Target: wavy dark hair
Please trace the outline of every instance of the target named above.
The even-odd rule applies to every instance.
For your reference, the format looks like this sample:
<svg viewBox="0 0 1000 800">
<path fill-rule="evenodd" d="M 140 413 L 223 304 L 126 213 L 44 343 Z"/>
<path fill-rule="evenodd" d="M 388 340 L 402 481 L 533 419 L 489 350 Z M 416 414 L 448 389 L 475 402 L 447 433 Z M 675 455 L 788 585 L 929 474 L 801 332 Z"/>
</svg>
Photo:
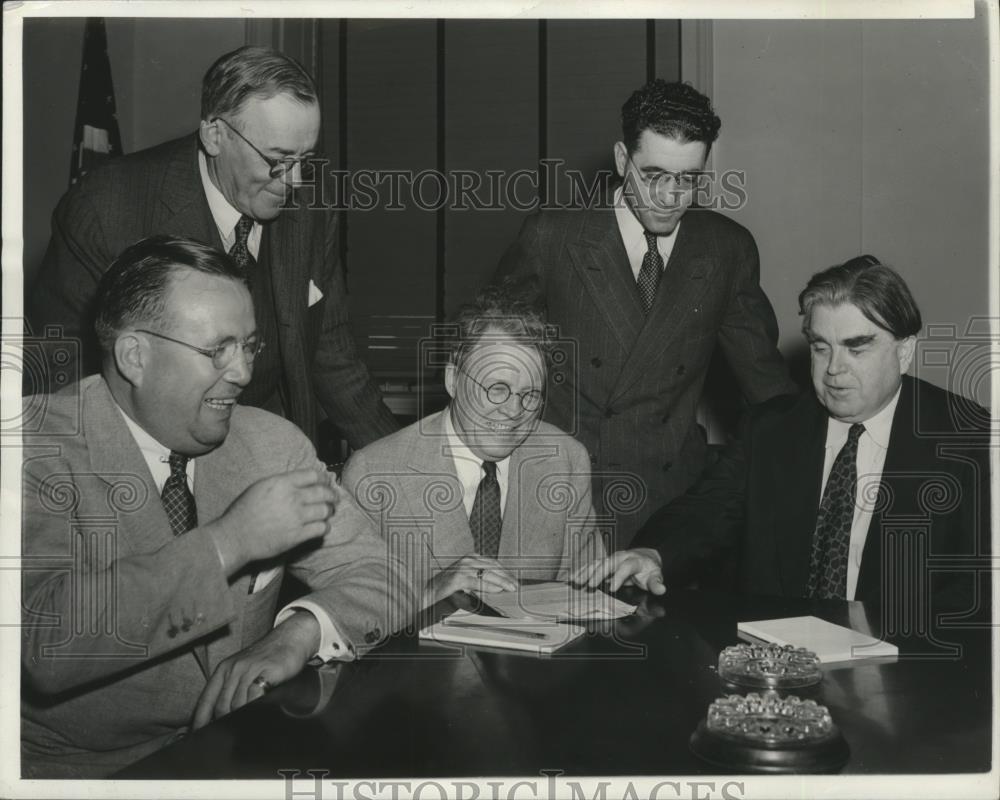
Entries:
<svg viewBox="0 0 1000 800">
<path fill-rule="evenodd" d="M 621 117 L 623 141 L 630 155 L 635 151 L 642 132 L 646 130 L 685 142 L 702 142 L 706 144 L 706 153 L 717 139 L 722 122 L 712 108 L 709 98 L 696 90 L 690 84 L 654 79 L 633 93 L 621 108 Z"/>
</svg>

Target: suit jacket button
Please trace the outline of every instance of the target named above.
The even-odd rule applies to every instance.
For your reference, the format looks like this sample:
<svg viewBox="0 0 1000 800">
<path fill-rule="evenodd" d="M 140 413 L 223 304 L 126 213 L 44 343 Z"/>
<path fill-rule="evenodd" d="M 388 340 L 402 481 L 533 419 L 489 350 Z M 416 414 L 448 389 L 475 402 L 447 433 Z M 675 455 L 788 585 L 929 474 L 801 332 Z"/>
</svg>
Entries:
<svg viewBox="0 0 1000 800">
<path fill-rule="evenodd" d="M 670 413 L 665 413 L 662 418 L 662 423 L 666 424 L 667 423 L 669 422 L 670 418 Z"/>
<path fill-rule="evenodd" d="M 662 468 L 664 472 L 665 472 L 669 471 L 672 467 L 672 461 L 669 461 L 664 464 Z"/>
<path fill-rule="evenodd" d="M 685 365 L 682 364 L 677 367 L 676 372 L 677 375 L 683 375 L 685 372 Z"/>
<path fill-rule="evenodd" d="M 616 413 L 614 409 L 612 408 L 607 408 L 605 412 L 605 418 L 609 418 L 613 417 Z"/>
<path fill-rule="evenodd" d="M 593 367 L 597 368 L 601 367 L 602 363 L 601 359 L 597 357 L 595 357 L 591 359 L 591 363 Z"/>
</svg>

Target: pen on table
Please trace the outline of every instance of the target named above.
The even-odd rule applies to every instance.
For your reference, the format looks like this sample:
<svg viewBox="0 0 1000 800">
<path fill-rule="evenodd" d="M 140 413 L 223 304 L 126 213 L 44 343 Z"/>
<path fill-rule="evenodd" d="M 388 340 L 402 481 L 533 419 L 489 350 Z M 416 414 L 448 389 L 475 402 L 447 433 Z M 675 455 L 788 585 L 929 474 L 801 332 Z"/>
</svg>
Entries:
<svg viewBox="0 0 1000 800">
<path fill-rule="evenodd" d="M 547 639 L 547 634 L 538 632 L 526 631 L 518 629 L 491 625 L 486 625 L 445 619 L 442 624 L 446 627 L 455 627 L 482 631 L 497 632 L 524 638 L 539 639 Z"/>
</svg>

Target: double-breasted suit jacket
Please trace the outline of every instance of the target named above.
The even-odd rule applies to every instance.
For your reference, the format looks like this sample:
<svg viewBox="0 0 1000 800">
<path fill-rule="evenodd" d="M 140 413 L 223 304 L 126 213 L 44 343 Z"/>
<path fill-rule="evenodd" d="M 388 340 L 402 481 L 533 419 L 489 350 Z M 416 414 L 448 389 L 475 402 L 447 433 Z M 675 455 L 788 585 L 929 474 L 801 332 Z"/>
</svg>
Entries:
<svg viewBox="0 0 1000 800">
<path fill-rule="evenodd" d="M 568 358 L 550 371 L 545 419 L 572 434 L 590 451 L 596 507 L 617 517 L 617 547 L 627 546 L 639 525 L 652 511 L 690 487 L 704 466 L 707 444 L 695 418 L 710 360 L 717 347 L 725 355 L 748 401 L 756 403 L 795 389 L 776 345 L 777 323 L 771 306 L 759 285 L 758 248 L 748 230 L 719 213 L 694 208 L 685 213 L 650 312 L 645 314 L 612 208 L 544 211 L 527 219 L 517 239 L 503 257 L 497 275 L 530 279 L 547 307 L 548 321 L 557 325 Z"/>
</svg>

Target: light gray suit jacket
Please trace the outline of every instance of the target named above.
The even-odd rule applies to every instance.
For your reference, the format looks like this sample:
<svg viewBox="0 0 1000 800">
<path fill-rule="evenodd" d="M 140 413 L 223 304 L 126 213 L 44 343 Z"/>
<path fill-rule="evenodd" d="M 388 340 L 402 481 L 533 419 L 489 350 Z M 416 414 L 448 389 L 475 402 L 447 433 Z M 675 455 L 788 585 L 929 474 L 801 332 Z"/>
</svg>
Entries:
<svg viewBox="0 0 1000 800">
<path fill-rule="evenodd" d="M 23 506 L 22 771 L 25 776 L 101 776 L 141 758 L 185 731 L 207 678 L 223 659 L 259 640 L 273 625 L 280 579 L 249 595 L 251 574 L 274 564 L 257 562 L 228 580 L 213 541 L 197 529 L 175 538 L 147 466 L 102 377 L 93 376 L 47 399 L 42 432 L 25 438 Z M 400 565 L 390 560 L 369 519 L 345 495 L 327 536 L 297 550 L 288 567 L 316 591 L 309 598 L 322 606 L 358 655 L 369 649 L 412 615 L 415 598 Z M 217 519 L 246 488 L 262 478 L 304 467 L 322 468 L 308 439 L 293 424 L 257 408 L 236 407 L 225 443 L 195 461 L 194 492 L 200 524 Z"/>
<path fill-rule="evenodd" d="M 344 469 L 343 482 L 364 510 L 375 520 L 394 553 L 409 566 L 413 585 L 420 586 L 457 559 L 476 550 L 445 430 L 446 410 L 423 419 L 354 453 Z M 520 579 L 563 580 L 574 567 L 606 553 L 591 501 L 589 459 L 584 447 L 555 427 L 543 422 L 510 457 L 506 498 L 503 511 L 498 560 Z"/>
</svg>

